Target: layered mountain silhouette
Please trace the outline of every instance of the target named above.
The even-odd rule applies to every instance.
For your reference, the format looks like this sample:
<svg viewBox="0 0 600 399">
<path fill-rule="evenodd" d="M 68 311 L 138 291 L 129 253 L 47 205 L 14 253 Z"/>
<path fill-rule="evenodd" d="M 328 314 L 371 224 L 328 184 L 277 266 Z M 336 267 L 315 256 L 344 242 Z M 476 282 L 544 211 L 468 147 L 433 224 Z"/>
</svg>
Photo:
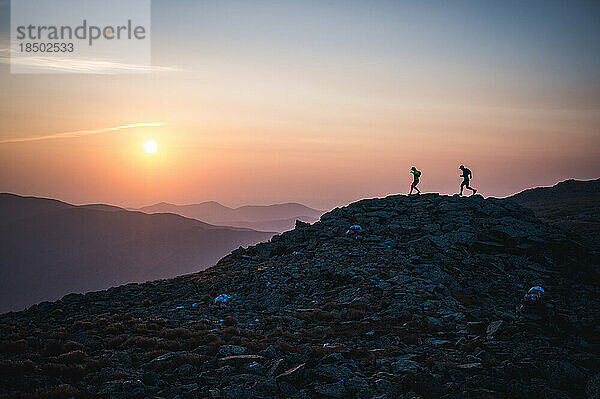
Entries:
<svg viewBox="0 0 600 399">
<path fill-rule="evenodd" d="M 164 202 L 137 209 L 147 213 L 172 213 L 213 224 L 255 229 L 253 230 L 282 232 L 294 228 L 296 220 L 311 223 L 317 221 L 323 212 L 297 203 L 287 203 L 261 206 L 257 205 L 249 205 L 236 208 L 230 208 L 213 201 L 203 202 L 204 203 L 185 205 L 176 205 Z"/>
<path fill-rule="evenodd" d="M 213 264 L 220 258 L 233 249 L 266 240 L 273 234 L 240 228 L 220 227 L 172 214 L 161 214 L 151 215 L 102 204 L 76 206 L 56 200 L 5 194 L 0 195 L 0 312 L 20 309 L 43 300 L 55 300 L 68 293 L 102 289 L 129 282 L 138 282 L 175 276 L 200 270 Z"/>
<path fill-rule="evenodd" d="M 560 225 L 568 228 L 585 238 L 593 245 L 600 249 L 600 179 L 586 181 L 570 180 L 561 182 L 551 187 L 541 187 L 525 190 L 509 198 L 523 206 L 532 209 L 539 218 L 547 222 Z"/>
<path fill-rule="evenodd" d="M 295 229 L 272 237 L 270 241 L 234 251 L 208 270 L 174 279 L 127 285 L 82 295 L 69 295 L 56 302 L 35 305 L 25 311 L 0 315 L 0 397 L 63 397 L 166 398 L 179 397 L 254 398 L 597 398 L 600 391 L 600 279 L 599 260 L 576 234 L 540 221 L 533 212 L 508 199 L 428 195 L 409 197 L 400 195 L 364 200 L 327 212 L 315 224 L 298 223 Z"/>
</svg>

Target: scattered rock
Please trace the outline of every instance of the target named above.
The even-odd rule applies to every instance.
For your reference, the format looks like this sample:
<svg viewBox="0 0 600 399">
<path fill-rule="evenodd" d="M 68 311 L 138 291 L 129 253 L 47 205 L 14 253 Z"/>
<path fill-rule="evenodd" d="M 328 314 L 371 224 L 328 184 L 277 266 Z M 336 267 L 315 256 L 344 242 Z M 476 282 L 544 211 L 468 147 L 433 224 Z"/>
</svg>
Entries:
<svg viewBox="0 0 600 399">
<path fill-rule="evenodd" d="M 325 365 L 321 365 L 317 367 L 312 371 L 316 379 L 331 382 L 342 380 L 347 380 L 353 378 L 354 374 L 348 367 L 331 364 L 327 364 Z"/>
<path fill-rule="evenodd" d="M 415 361 L 403 359 L 395 362 L 391 364 L 391 370 L 395 373 L 401 374 L 402 373 L 416 373 L 419 367 L 419 363 Z"/>
<path fill-rule="evenodd" d="M 314 388 L 315 392 L 321 395 L 332 398 L 344 398 L 346 394 L 346 389 L 343 381 L 339 381 L 334 383 L 317 383 Z"/>
<path fill-rule="evenodd" d="M 216 356 L 220 358 L 236 355 L 245 355 L 250 353 L 249 349 L 245 347 L 234 345 L 225 345 L 221 346 Z"/>
<path fill-rule="evenodd" d="M 304 363 L 287 370 L 276 377 L 278 381 L 292 382 L 296 382 L 302 378 L 304 369 L 305 368 L 305 364 Z"/>
<path fill-rule="evenodd" d="M 554 388 L 561 389 L 568 388 L 570 384 L 580 381 L 584 378 L 584 374 L 569 362 L 565 361 L 550 361 L 548 367 L 550 374 L 548 380 L 550 386 Z"/>
<path fill-rule="evenodd" d="M 425 194 L 410 198 L 400 195 L 361 201 L 329 212 L 314 224 L 297 223 L 297 228 L 258 245 L 233 251 L 211 268 L 195 274 L 141 284 L 130 284 L 84 295 L 67 295 L 58 302 L 38 304 L 24 311 L 0 315 L 0 397 L 215 397 L 291 397 L 422 398 L 499 397 L 598 398 L 599 385 L 600 309 L 598 257 L 567 231 L 542 223 L 532 213 L 507 200 Z M 545 293 L 534 309 L 518 307 L 531 286 L 543 286 Z"/>
<path fill-rule="evenodd" d="M 249 354 L 250 355 L 233 355 L 218 359 L 220 364 L 238 366 L 244 364 L 263 361 L 264 359 L 262 356 Z"/>
<path fill-rule="evenodd" d="M 587 398 L 590 399 L 600 399 L 600 373 L 598 373 L 591 377 L 588 381 L 586 386 L 586 390 Z"/>
<path fill-rule="evenodd" d="M 488 338 L 493 338 L 494 334 L 499 330 L 502 325 L 503 321 L 501 320 L 496 320 L 489 324 L 487 328 L 487 334 Z"/>
<path fill-rule="evenodd" d="M 145 396 L 145 387 L 144 383 L 140 380 L 131 380 L 127 381 L 123 381 L 122 388 L 127 398 L 141 398 Z"/>
</svg>

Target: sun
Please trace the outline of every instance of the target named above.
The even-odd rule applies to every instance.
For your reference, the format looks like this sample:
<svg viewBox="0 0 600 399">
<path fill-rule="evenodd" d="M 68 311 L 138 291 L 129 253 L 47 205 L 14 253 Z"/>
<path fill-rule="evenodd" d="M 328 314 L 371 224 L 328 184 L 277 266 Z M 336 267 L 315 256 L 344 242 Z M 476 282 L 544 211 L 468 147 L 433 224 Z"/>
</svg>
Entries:
<svg viewBox="0 0 600 399">
<path fill-rule="evenodd" d="M 144 149 L 147 153 L 151 154 L 156 152 L 158 147 L 157 143 L 156 142 L 152 140 L 149 140 L 144 143 Z"/>
</svg>

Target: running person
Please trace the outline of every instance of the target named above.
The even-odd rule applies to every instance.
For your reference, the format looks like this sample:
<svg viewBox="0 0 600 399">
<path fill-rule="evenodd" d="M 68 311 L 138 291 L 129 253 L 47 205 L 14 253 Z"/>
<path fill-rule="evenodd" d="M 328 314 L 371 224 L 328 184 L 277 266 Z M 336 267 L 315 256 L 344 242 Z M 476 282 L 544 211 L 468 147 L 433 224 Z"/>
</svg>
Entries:
<svg viewBox="0 0 600 399">
<path fill-rule="evenodd" d="M 410 191 L 409 195 L 411 195 L 413 191 L 413 189 L 415 189 L 419 195 L 421 193 L 417 186 L 418 185 L 421 174 L 421 172 L 419 171 L 413 166 L 410 173 L 412 173 L 414 177 L 414 179 L 411 185 Z"/>
<path fill-rule="evenodd" d="M 470 187 L 469 183 L 471 178 L 472 178 L 472 174 L 471 170 L 462 165 L 458 168 L 460 168 L 463 174 L 459 176 L 464 179 L 460 186 L 460 195 L 462 196 L 463 191 L 464 187 L 472 191 L 472 195 L 473 195 L 478 191 L 474 188 Z"/>
</svg>

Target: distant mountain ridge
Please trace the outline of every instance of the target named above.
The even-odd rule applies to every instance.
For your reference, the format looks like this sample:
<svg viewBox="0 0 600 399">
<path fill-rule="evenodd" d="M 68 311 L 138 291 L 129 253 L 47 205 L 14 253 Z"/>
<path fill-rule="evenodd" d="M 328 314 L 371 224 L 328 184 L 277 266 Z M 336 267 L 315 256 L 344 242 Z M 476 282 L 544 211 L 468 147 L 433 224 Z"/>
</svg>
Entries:
<svg viewBox="0 0 600 399">
<path fill-rule="evenodd" d="M 508 198 L 534 211 L 537 217 L 547 222 L 567 227 L 596 246 L 600 248 L 600 179 L 583 181 L 570 179 L 559 183 L 551 187 L 539 187 L 525 190 Z"/>
<path fill-rule="evenodd" d="M 31 196 L 22 196 L 17 194 L 7 193 L 0 193 L 0 220 L 4 223 L 25 217 L 29 217 L 48 212 L 51 212 L 75 207 L 107 211 L 126 211 L 126 209 L 117 206 L 104 204 L 93 204 L 75 205 L 62 201 L 54 199 Z"/>
<path fill-rule="evenodd" d="M 161 203 L 142 208 L 143 212 L 126 210 L 116 206 L 101 204 L 73 205 L 59 200 L 0 193 L 0 271 L 3 277 L 0 281 L 0 312 L 22 308 L 38 301 L 55 299 L 69 292 L 81 292 L 100 289 L 119 284 L 171 277 L 200 270 L 211 265 L 235 248 L 267 240 L 274 234 L 255 230 L 278 232 L 292 229 L 296 220 L 312 223 L 320 217 L 320 211 L 296 203 L 230 208 L 213 201 L 183 206 Z M 568 228 L 597 248 L 600 247 L 600 179 L 586 181 L 568 180 L 552 186 L 529 189 L 508 198 L 534 211 L 537 217 L 547 222 Z M 228 224 L 236 227 L 214 226 Z"/>
<path fill-rule="evenodd" d="M 323 212 L 298 203 L 287 203 L 268 205 L 247 205 L 235 208 L 231 208 L 214 201 L 208 201 L 196 204 L 179 205 L 163 202 L 140 208 L 136 210 L 148 213 L 173 213 L 203 221 L 211 224 L 250 228 L 263 231 L 273 231 L 282 232 L 294 228 L 296 220 L 311 223 L 317 221 Z"/>
<path fill-rule="evenodd" d="M 234 249 L 270 239 L 273 233 L 255 231 L 250 229 L 215 226 L 196 220 L 173 214 L 149 215 L 145 213 L 129 211 L 114 206 L 99 204 L 77 206 L 53 199 L 20 196 L 13 194 L 0 194 L 0 271 L 3 277 L 0 281 L 0 312 L 19 309 L 43 300 L 55 300 L 68 293 L 102 289 L 119 284 L 165 278 L 201 270 L 209 266 Z"/>
</svg>

